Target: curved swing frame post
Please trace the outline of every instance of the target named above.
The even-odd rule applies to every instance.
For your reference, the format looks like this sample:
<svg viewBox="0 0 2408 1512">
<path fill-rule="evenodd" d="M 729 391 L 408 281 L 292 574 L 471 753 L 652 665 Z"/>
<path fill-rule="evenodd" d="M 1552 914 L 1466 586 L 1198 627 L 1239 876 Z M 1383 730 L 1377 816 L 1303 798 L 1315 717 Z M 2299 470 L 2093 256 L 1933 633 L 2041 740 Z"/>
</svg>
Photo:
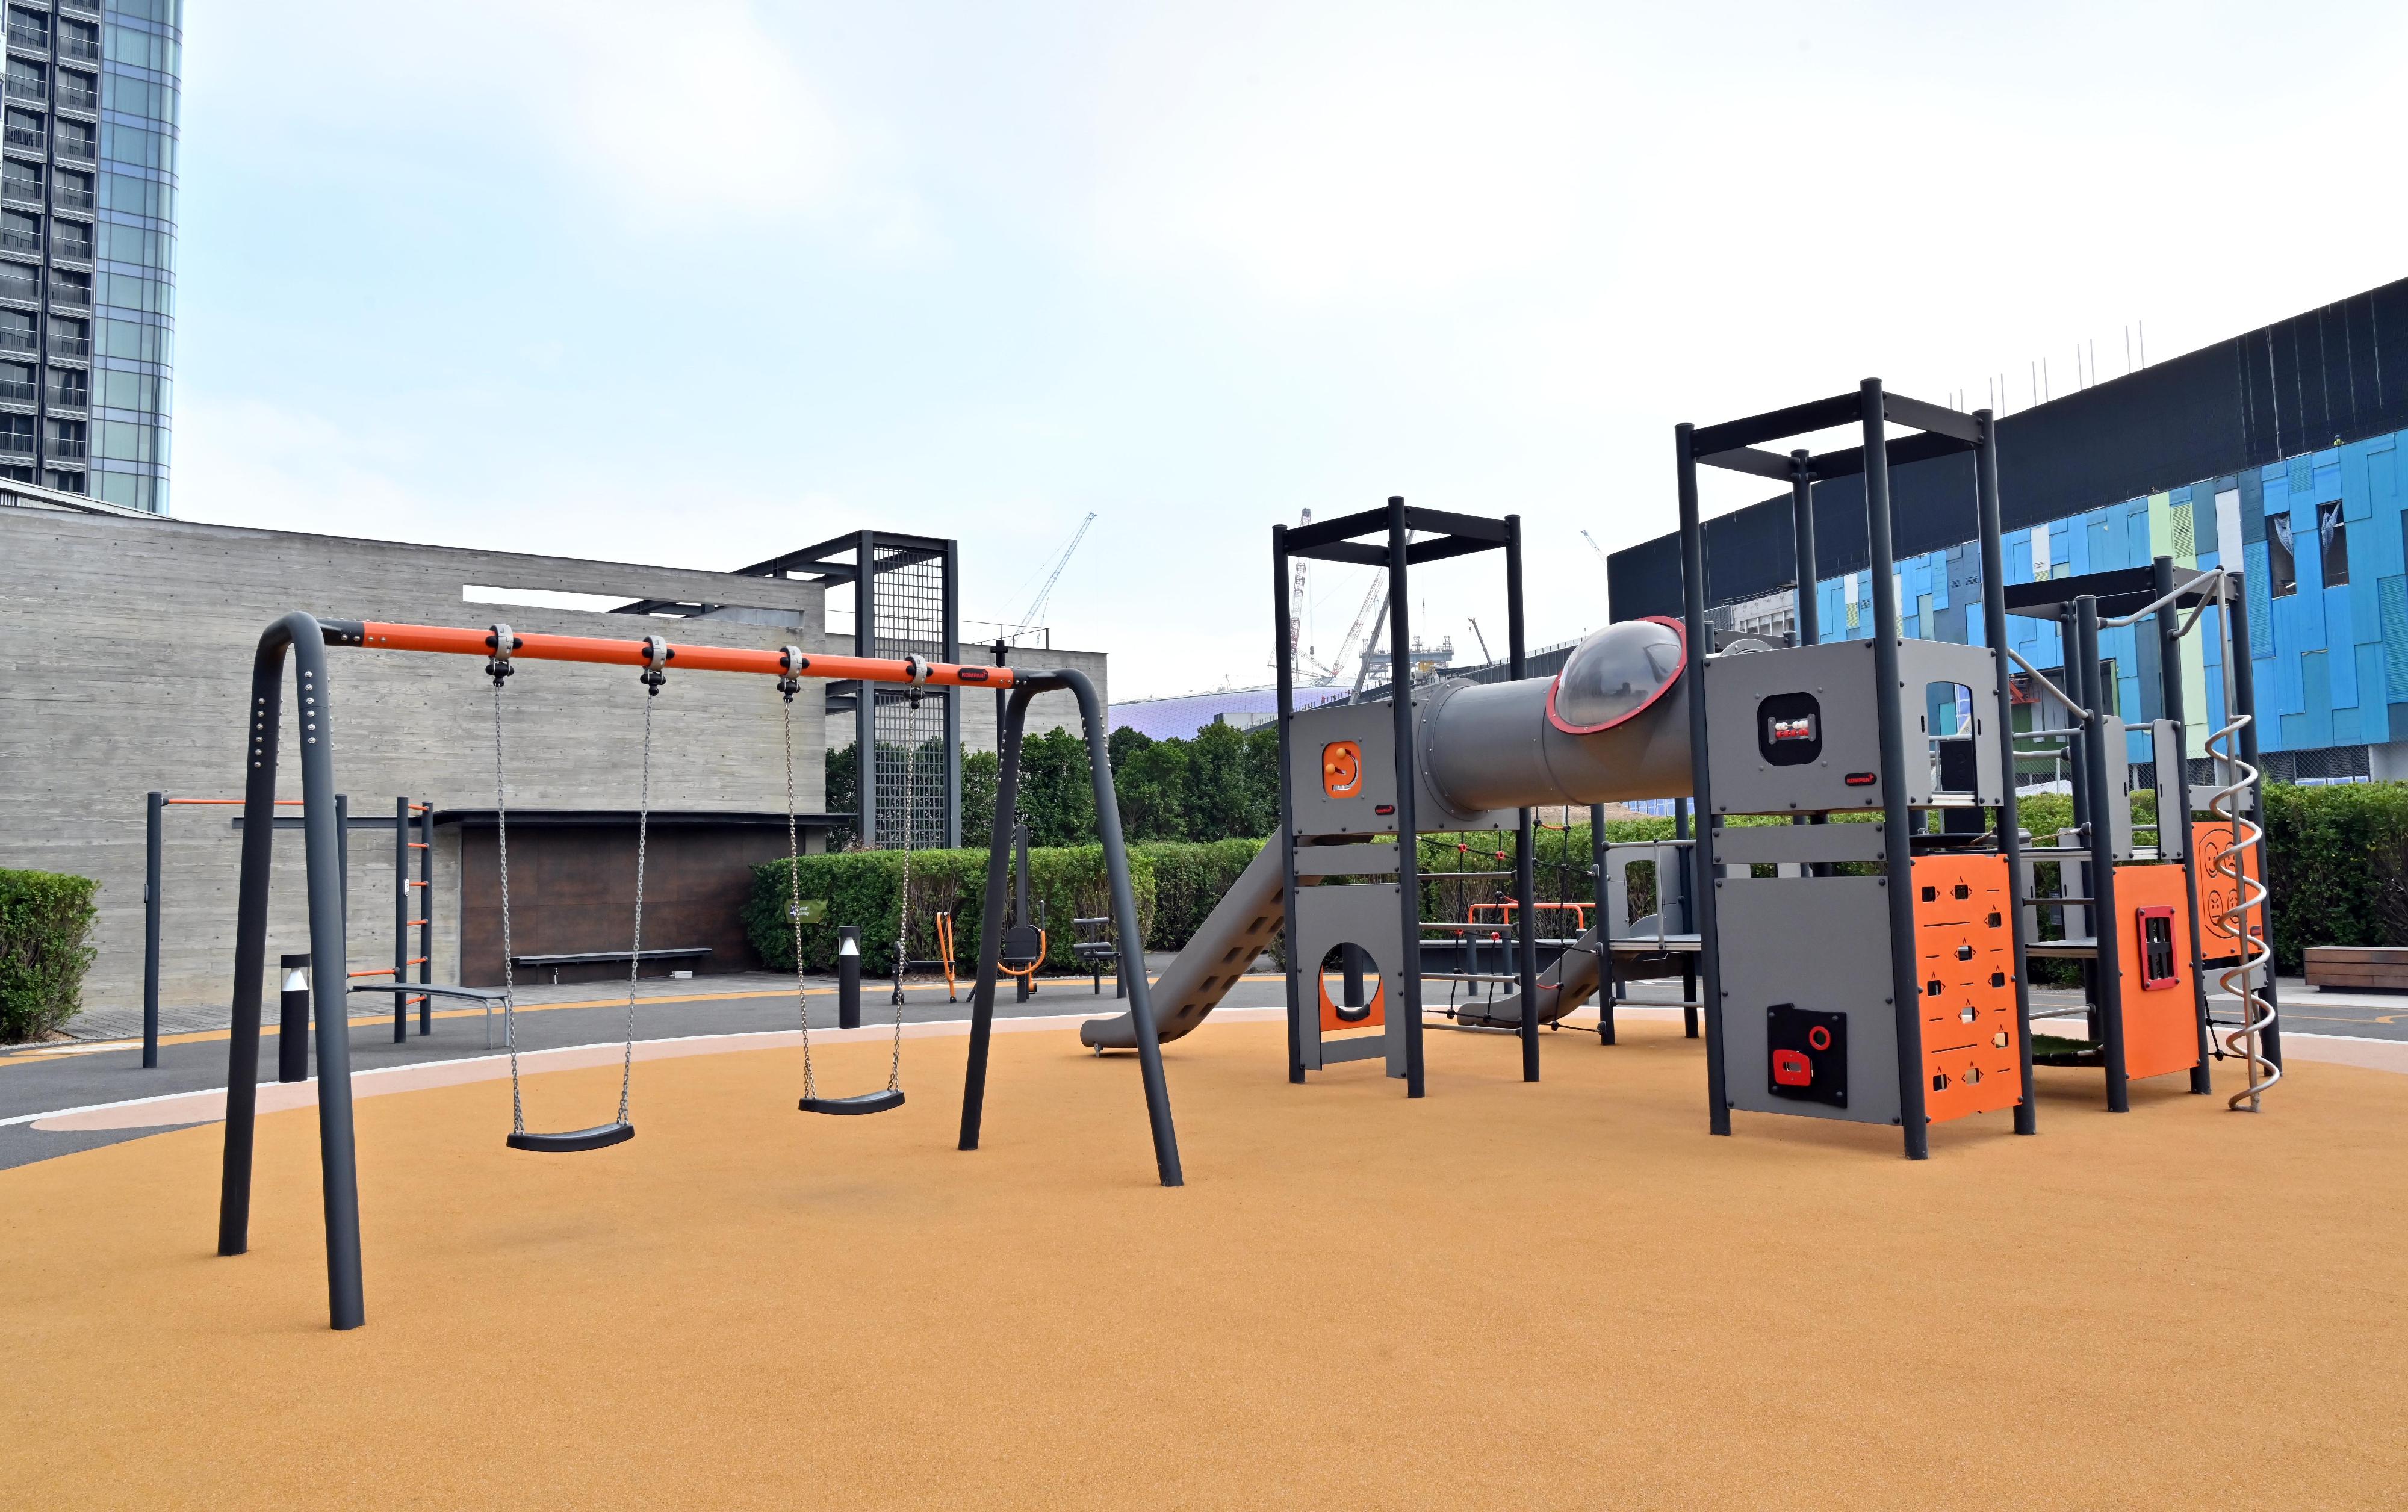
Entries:
<svg viewBox="0 0 2408 1512">
<path fill-rule="evenodd" d="M 1016 815 L 1019 761 L 1027 707 L 1037 692 L 1069 691 L 1079 702 L 1090 761 L 1098 832 L 1108 869 L 1122 976 L 1127 985 L 1159 1180 L 1166 1188 L 1184 1185 L 1142 950 L 1143 945 L 1110 763 L 1103 712 L 1092 682 L 1075 669 L 1017 673 L 999 735 L 999 777 L 982 925 L 959 1144 L 964 1151 L 979 1148 L 999 965 L 998 953 Z"/>
<path fill-rule="evenodd" d="M 261 1022 L 284 666 L 289 653 L 295 665 L 330 1324 L 339 1331 L 366 1322 L 345 984 L 348 966 L 333 754 L 333 707 L 326 650 L 332 647 L 491 657 L 493 630 L 327 620 L 296 610 L 269 624 L 257 645 L 251 696 L 218 1247 L 221 1256 L 243 1255 L 249 1247 Z M 1154 1034 L 1137 913 L 1111 775 L 1101 706 L 1089 680 L 1073 670 L 1029 675 L 1010 668 L 815 654 L 790 670 L 778 651 L 523 633 L 517 636 L 511 662 L 558 661 L 739 673 L 993 689 L 1013 692 L 1006 725 L 996 857 L 1001 863 L 1016 801 L 1016 763 L 1028 699 L 1039 691 L 1068 690 L 1081 705 L 1125 976 L 1140 1028 L 1140 1053 L 1158 1172 L 1167 1187 L 1182 1184 L 1158 1043 Z M 990 945 L 1000 928 L 1001 882 L 991 874 L 961 1148 L 977 1148 L 996 978 Z"/>
</svg>

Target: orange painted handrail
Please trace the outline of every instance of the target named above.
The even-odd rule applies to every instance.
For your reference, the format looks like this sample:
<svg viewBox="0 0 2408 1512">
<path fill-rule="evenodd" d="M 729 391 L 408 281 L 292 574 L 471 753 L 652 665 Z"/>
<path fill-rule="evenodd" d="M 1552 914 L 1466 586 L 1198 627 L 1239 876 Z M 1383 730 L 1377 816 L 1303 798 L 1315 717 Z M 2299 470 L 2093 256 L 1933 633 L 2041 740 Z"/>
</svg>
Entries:
<svg viewBox="0 0 2408 1512">
<path fill-rule="evenodd" d="M 529 633 L 513 634 L 512 661 L 553 661 L 642 666 L 649 664 L 644 641 Z M 359 645 L 378 649 L 487 657 L 493 655 L 491 630 L 363 621 Z M 668 669 L 746 673 L 784 677 L 781 652 L 775 650 L 671 643 Z M 795 673 L 808 678 L 904 684 L 913 681 L 911 665 L 906 660 L 806 654 Z M 1013 671 L 1007 667 L 923 662 L 924 686 L 1009 688 L 1015 686 Z"/>
</svg>

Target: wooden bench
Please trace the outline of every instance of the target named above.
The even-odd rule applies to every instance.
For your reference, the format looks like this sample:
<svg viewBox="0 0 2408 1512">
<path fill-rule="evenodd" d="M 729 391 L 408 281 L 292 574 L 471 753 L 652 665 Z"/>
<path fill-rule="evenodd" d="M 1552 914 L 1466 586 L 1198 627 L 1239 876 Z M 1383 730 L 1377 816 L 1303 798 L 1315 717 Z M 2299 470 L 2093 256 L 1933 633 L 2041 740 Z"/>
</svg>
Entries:
<svg viewBox="0 0 2408 1512">
<path fill-rule="evenodd" d="M 513 955 L 510 962 L 514 968 L 550 969 L 554 986 L 558 983 L 559 968 L 568 965 L 631 963 L 631 951 L 595 951 L 584 952 Z M 712 954 L 711 948 L 646 949 L 639 953 L 642 963 L 689 961 L 698 965 Z"/>
<path fill-rule="evenodd" d="M 2315 947 L 2305 949 L 2306 982 L 2320 990 L 2332 990 L 2408 993 L 2408 948 L 2384 947 Z"/>
</svg>

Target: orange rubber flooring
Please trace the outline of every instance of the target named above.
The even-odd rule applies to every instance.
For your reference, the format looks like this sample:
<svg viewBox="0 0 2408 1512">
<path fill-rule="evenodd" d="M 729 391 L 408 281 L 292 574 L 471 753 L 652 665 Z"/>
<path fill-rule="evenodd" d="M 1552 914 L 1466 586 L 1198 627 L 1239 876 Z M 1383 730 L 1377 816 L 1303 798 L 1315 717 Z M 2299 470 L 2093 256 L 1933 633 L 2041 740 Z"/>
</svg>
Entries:
<svg viewBox="0 0 2408 1512">
<path fill-rule="evenodd" d="M 1668 1024 L 1632 1023 L 1613 1049 L 1570 1032 L 1545 1039 L 1545 1082 L 1522 1086 L 1512 1040 L 1432 1032 L 1426 1102 L 1360 1063 L 1289 1087 L 1279 1025 L 1210 1026 L 1168 1052 L 1189 1185 L 1155 1186 L 1134 1062 L 1090 1057 L 1068 1032 L 997 1035 L 984 1150 L 953 1149 L 965 1041 L 909 1044 L 906 1108 L 868 1120 L 797 1114 L 799 1054 L 777 1049 L 638 1065 L 633 1144 L 573 1158 L 509 1153 L 507 1082 L 445 1088 L 359 1103 L 368 1326 L 327 1330 L 313 1112 L 264 1117 L 251 1254 L 212 1255 L 221 1130 L 201 1126 L 1 1172 L 0 1502 L 11 1506 L 738 1507 L 2353 1507 L 2408 1502 L 2408 1077 L 2301 1062 L 2255 1118 L 2151 1082 L 2124 1117 L 2098 1111 L 2095 1076 L 2044 1070 L 2039 1138 L 2014 1139 L 2004 1114 L 1938 1128 L 1928 1164 L 1899 1159 L 1895 1131 L 1742 1115 L 1734 1139 L 1705 1134 L 1700 1049 Z M 591 1124 L 616 1101 L 616 1066 L 530 1078 L 531 1127 Z M 839 1093 L 883 1081 L 883 1045 L 827 1048 L 822 1082 Z"/>
</svg>

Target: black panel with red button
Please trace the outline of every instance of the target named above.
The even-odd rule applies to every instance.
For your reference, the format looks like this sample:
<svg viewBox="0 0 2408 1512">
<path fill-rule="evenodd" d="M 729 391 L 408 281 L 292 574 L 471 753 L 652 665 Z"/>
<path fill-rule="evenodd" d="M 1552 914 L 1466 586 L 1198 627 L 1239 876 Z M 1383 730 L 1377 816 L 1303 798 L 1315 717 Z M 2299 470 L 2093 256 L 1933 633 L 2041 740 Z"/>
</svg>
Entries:
<svg viewBox="0 0 2408 1512">
<path fill-rule="evenodd" d="M 1791 1004 L 1777 1004 L 1768 1008 L 1769 1091 L 1775 1096 L 1843 1107 L 1847 1105 L 1846 1014 L 1801 1009 Z"/>
</svg>

